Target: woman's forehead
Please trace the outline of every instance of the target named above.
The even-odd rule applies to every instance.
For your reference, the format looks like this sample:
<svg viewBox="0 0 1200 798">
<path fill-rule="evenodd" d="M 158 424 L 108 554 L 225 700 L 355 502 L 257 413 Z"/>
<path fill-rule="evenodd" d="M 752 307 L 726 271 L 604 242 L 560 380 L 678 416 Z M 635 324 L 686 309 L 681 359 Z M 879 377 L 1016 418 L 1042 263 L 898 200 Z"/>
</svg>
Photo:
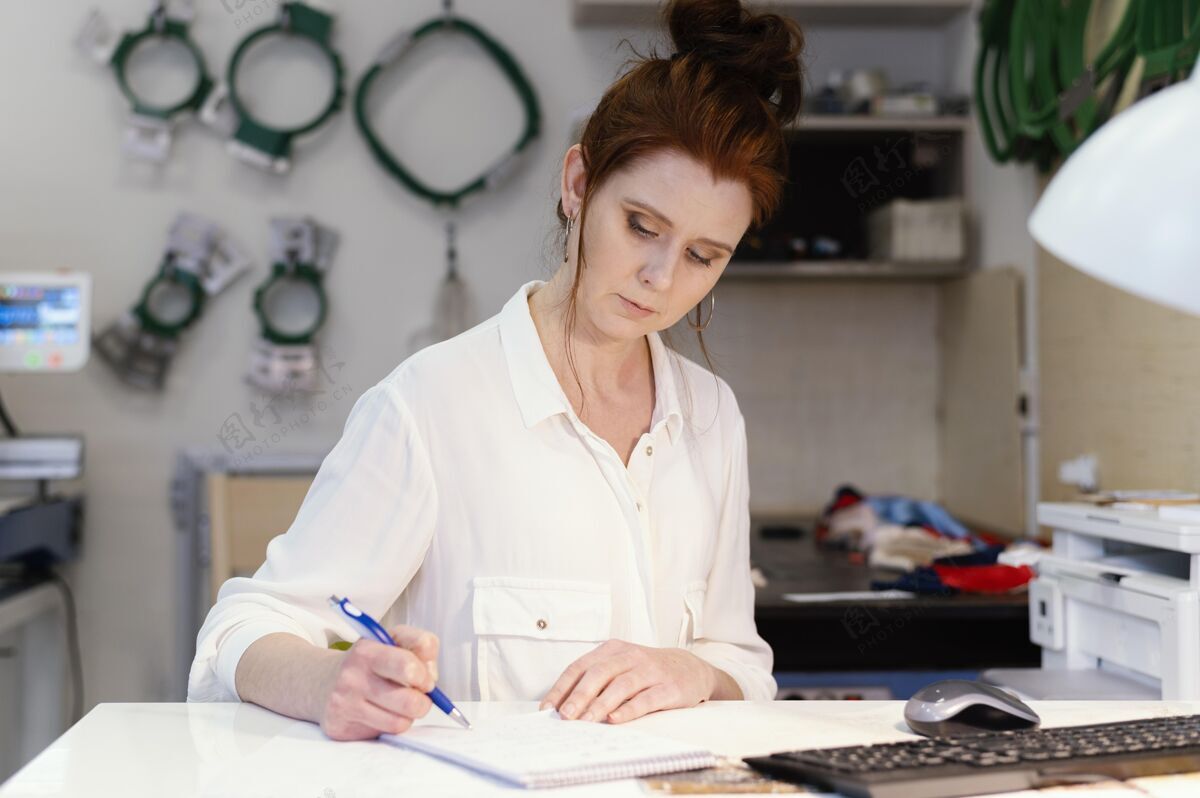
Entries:
<svg viewBox="0 0 1200 798">
<path fill-rule="evenodd" d="M 749 224 L 752 212 L 752 201 L 748 187 L 742 181 L 715 178 L 706 165 L 685 154 L 673 151 L 663 151 L 639 159 L 613 175 L 607 188 L 612 200 L 646 204 L 673 223 L 710 215 L 724 220 L 724 226 L 737 227 L 736 220 L 744 218 L 745 224 Z"/>
</svg>

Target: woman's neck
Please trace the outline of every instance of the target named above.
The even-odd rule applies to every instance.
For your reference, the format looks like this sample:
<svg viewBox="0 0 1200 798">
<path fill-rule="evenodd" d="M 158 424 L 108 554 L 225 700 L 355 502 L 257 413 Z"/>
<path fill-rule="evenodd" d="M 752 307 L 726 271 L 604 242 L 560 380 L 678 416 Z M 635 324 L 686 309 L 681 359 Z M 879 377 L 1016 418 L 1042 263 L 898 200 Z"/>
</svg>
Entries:
<svg viewBox="0 0 1200 798">
<path fill-rule="evenodd" d="M 647 337 L 624 341 L 600 334 L 592 323 L 586 308 L 577 299 L 575 323 L 571 338 L 571 352 L 577 374 L 588 396 L 609 397 L 625 396 L 642 385 L 648 376 L 653 381 L 652 365 Z M 575 389 L 575 377 L 566 359 L 566 311 L 571 283 L 562 279 L 565 270 L 560 270 L 553 279 L 537 289 L 528 298 L 531 315 L 548 360 L 569 396 L 568 383 Z"/>
</svg>

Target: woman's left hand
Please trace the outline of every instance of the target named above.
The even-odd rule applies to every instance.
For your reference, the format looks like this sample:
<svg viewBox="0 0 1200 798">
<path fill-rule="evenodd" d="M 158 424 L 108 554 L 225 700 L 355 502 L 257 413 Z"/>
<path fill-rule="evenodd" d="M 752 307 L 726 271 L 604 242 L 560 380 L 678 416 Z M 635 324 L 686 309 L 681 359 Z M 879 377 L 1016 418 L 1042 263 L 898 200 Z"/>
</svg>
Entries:
<svg viewBox="0 0 1200 798">
<path fill-rule="evenodd" d="M 717 669 L 685 649 L 648 647 L 617 640 L 609 640 L 568 666 L 541 703 L 541 709 L 555 707 L 563 718 L 599 721 L 624 722 L 658 710 L 693 706 L 712 697 L 718 685 Z"/>
</svg>

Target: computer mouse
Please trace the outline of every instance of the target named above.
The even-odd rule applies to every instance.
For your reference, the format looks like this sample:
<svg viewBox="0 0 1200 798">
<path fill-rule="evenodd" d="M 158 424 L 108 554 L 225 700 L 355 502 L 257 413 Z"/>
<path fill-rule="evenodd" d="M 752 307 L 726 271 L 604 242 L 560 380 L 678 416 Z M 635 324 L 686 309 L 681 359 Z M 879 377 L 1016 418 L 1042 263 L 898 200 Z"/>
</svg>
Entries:
<svg viewBox="0 0 1200 798">
<path fill-rule="evenodd" d="M 1027 705 L 1013 694 L 999 687 L 980 682 L 960 679 L 948 679 L 935 682 L 920 689 L 906 703 L 904 713 L 907 724 L 916 733 L 932 737 L 945 737 L 990 731 L 1037 728 L 1041 718 Z"/>
</svg>

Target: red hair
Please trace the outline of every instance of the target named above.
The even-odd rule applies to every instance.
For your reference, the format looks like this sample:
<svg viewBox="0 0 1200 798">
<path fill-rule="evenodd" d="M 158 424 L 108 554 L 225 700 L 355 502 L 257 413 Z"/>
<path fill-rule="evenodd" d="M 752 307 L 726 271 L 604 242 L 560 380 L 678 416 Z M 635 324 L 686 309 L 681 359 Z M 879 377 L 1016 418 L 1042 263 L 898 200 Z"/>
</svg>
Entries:
<svg viewBox="0 0 1200 798">
<path fill-rule="evenodd" d="M 670 0 L 661 15 L 676 50 L 669 58 L 641 58 L 608 88 L 584 127 L 580 142 L 587 181 L 578 217 L 577 268 L 567 311 L 567 355 L 575 372 L 569 346 L 580 276 L 586 264 L 583 234 L 589 200 L 612 175 L 662 151 L 679 151 L 708 167 L 715 179 L 740 181 L 748 188 L 753 204 L 752 226 L 759 227 L 771 217 L 780 201 L 787 172 L 787 146 L 784 130 L 798 114 L 802 106 L 804 33 L 795 21 L 773 13 L 751 13 L 737 0 Z M 701 333 L 696 333 L 709 368 L 715 372 Z M 563 226 L 567 221 L 560 198 L 556 211 Z"/>
</svg>

